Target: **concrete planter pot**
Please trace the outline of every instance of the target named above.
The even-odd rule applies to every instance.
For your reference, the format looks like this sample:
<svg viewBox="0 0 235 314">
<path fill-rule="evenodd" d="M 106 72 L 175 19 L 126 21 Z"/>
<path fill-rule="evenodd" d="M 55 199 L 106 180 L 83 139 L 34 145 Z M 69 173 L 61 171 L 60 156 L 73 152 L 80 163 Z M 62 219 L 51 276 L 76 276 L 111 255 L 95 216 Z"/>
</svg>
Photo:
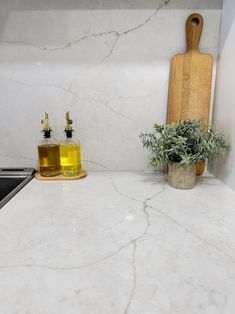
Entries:
<svg viewBox="0 0 235 314">
<path fill-rule="evenodd" d="M 186 167 L 181 165 L 180 163 L 175 163 L 173 162 L 168 164 L 168 184 L 173 187 L 179 189 L 191 189 L 195 186 L 196 182 L 196 165 L 192 164 Z"/>
</svg>

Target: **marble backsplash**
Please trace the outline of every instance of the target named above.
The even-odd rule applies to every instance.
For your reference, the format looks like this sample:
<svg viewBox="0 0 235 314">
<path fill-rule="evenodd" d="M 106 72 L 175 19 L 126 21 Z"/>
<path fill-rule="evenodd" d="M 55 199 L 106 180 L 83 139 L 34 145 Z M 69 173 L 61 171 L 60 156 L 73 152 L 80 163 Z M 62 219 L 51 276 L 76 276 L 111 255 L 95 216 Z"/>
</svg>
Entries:
<svg viewBox="0 0 235 314">
<path fill-rule="evenodd" d="M 170 57 L 185 50 L 185 21 L 190 13 L 199 12 L 204 16 L 204 26 L 200 49 L 213 54 L 216 68 L 217 52 L 221 12 L 221 1 L 151 1 L 146 1 L 144 6 L 142 1 L 96 1 L 68 1 L 66 5 L 61 1 L 30 2 L 25 0 L 20 4 L 16 1 L 0 1 L 0 166 L 37 166 L 37 145 L 40 139 L 41 120 L 46 110 L 49 114 L 56 138 L 63 138 L 64 117 L 65 111 L 70 110 L 81 143 L 84 168 L 91 170 L 141 170 L 147 168 L 148 159 L 138 136 L 141 131 L 150 129 L 154 122 L 164 123 L 166 116 Z"/>
</svg>

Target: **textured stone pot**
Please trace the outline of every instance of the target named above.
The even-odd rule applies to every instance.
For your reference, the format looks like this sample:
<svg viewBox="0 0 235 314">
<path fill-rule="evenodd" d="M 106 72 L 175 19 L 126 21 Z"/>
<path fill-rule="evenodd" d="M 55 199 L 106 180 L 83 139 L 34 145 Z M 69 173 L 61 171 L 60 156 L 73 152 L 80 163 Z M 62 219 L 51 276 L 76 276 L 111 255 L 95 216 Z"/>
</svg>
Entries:
<svg viewBox="0 0 235 314">
<path fill-rule="evenodd" d="M 175 188 L 180 189 L 190 189 L 194 187 L 196 183 L 196 165 L 192 164 L 186 167 L 183 166 L 178 163 L 173 163 L 173 162 L 168 164 L 168 181 L 169 185 Z"/>
</svg>

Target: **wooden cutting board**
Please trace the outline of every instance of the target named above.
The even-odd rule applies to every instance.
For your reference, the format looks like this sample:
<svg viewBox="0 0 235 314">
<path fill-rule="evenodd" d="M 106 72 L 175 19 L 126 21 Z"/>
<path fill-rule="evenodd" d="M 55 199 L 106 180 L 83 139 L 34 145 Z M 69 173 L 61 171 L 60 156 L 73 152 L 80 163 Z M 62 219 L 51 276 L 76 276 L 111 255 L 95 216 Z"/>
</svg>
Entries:
<svg viewBox="0 0 235 314">
<path fill-rule="evenodd" d="M 203 26 L 203 19 L 200 14 L 194 13 L 187 18 L 186 25 L 186 31 L 187 51 L 183 54 L 178 54 L 173 57 L 171 61 L 169 89 L 168 103 L 167 122 L 171 122 L 188 119 L 202 119 L 207 123 L 209 120 L 211 89 L 213 58 L 210 54 L 199 52 L 198 48 Z M 197 167 L 197 174 L 203 174 L 205 163 Z"/>
</svg>

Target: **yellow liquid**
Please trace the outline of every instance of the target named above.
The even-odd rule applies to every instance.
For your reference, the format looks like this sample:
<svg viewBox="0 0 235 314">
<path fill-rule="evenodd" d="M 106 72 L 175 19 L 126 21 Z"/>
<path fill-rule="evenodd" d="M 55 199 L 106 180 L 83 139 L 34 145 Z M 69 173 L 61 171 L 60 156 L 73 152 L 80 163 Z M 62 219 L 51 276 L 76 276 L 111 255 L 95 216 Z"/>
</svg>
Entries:
<svg viewBox="0 0 235 314">
<path fill-rule="evenodd" d="M 79 174 L 81 170 L 81 166 L 80 149 L 80 145 L 78 144 L 70 144 L 66 145 L 60 145 L 60 161 L 62 173 L 65 176 L 75 176 Z"/>
<path fill-rule="evenodd" d="M 43 176 L 56 176 L 56 175 L 60 174 L 60 160 L 59 149 L 59 145 L 55 144 L 47 144 L 45 145 L 40 145 L 38 146 L 39 166 L 40 174 Z"/>
</svg>

